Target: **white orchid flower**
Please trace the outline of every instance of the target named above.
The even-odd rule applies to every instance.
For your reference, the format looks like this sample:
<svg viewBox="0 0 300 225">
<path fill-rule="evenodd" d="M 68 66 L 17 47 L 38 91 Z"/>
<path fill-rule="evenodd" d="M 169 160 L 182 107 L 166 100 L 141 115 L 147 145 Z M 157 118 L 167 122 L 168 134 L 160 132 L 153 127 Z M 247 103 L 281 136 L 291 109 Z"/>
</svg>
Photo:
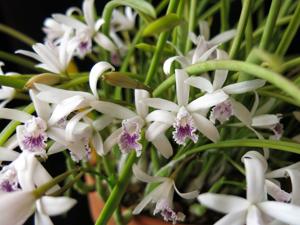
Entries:
<svg viewBox="0 0 300 225">
<path fill-rule="evenodd" d="M 57 41 L 63 37 L 66 32 L 67 32 L 68 28 L 66 25 L 62 24 L 59 23 L 52 18 L 46 18 L 44 22 L 42 30 L 46 35 L 45 42 L 51 42 L 53 43 Z"/>
<path fill-rule="evenodd" d="M 198 197 L 199 202 L 206 207 L 222 213 L 228 214 L 214 224 L 220 225 L 229 225 L 236 224 L 234 225 L 255 224 L 269 224 L 271 218 L 275 219 L 288 224 L 300 224 L 299 221 L 298 216 L 300 212 L 300 207 L 293 204 L 266 200 L 265 181 L 265 173 L 267 169 L 267 164 L 263 156 L 256 152 L 250 151 L 243 156 L 243 161 L 245 165 L 247 186 L 247 200 L 241 197 L 229 195 L 209 193 L 200 194 Z"/>
<path fill-rule="evenodd" d="M 133 166 L 133 172 L 137 179 L 147 183 L 159 182 L 162 183 L 158 186 L 143 199 L 136 207 L 133 211 L 134 215 L 138 214 L 150 203 L 155 203 L 156 205 L 155 209 L 153 214 L 155 215 L 159 213 L 167 222 L 171 221 L 174 225 L 178 221 L 184 221 L 185 215 L 180 212 L 176 213 L 173 209 L 173 201 L 174 189 L 177 194 L 181 197 L 185 199 L 192 199 L 196 198 L 199 193 L 198 191 L 194 191 L 186 193 L 181 193 L 176 187 L 175 182 L 172 178 L 164 177 L 150 176 L 144 172 L 135 164 Z"/>
<path fill-rule="evenodd" d="M 188 77 L 187 73 L 183 70 L 175 70 L 176 82 L 177 104 L 167 100 L 158 98 L 153 98 L 145 99 L 145 104 L 157 109 L 149 114 L 146 118 L 147 122 L 155 121 L 148 129 L 145 136 L 149 139 L 153 139 L 160 135 L 161 133 L 166 131 L 169 127 L 173 126 L 176 129 L 173 132 L 173 138 L 177 143 L 181 145 L 185 144 L 186 140 L 189 139 L 196 143 L 199 137 L 194 133 L 198 130 L 209 139 L 216 143 L 219 139 L 219 133 L 214 124 L 205 117 L 199 111 L 213 106 L 225 101 L 229 97 L 221 90 L 220 90 L 207 94 L 196 99 L 189 103 L 189 86 L 184 82 Z M 167 124 L 167 126 L 157 126 L 155 122 L 163 122 Z"/>
<path fill-rule="evenodd" d="M 192 76 L 185 80 L 185 83 L 192 86 L 197 88 L 206 93 L 213 93 L 217 91 L 221 90 L 229 96 L 236 94 L 241 94 L 252 91 L 264 86 L 265 82 L 264 80 L 258 79 L 247 81 L 240 82 L 223 86 L 226 80 L 228 74 L 228 70 L 216 70 L 214 74 L 214 79 L 212 83 L 207 79 L 203 77 L 199 76 Z M 233 115 L 245 124 L 247 125 L 251 125 L 251 115 L 248 109 L 243 105 L 232 98 L 228 98 L 227 100 L 220 103 L 213 108 L 210 115 L 210 118 L 213 123 L 217 120 L 222 123 L 228 120 Z M 224 59 L 228 58 L 228 55 L 222 51 L 217 50 L 217 59 Z"/>
<path fill-rule="evenodd" d="M 35 225 L 51 225 L 53 224 L 49 217 L 50 216 L 55 216 L 66 212 L 76 204 L 76 200 L 66 197 L 49 197 L 51 196 L 36 197 L 34 192 L 35 188 L 50 181 L 52 178 L 42 166 L 33 154 L 23 153 L 14 161 L 2 170 L 6 170 L 0 174 L 1 187 L 0 196 L 0 210 L 4 212 L 0 218 L 0 224 L 5 225 L 9 225 L 13 224 L 18 225 L 22 225 L 35 211 Z M 58 189 L 57 185 L 49 190 L 54 191 Z"/>
<path fill-rule="evenodd" d="M 148 106 L 144 103 L 145 99 L 149 98 L 149 93 L 144 90 L 135 89 L 135 104 L 136 112 L 133 111 L 127 108 L 113 103 L 101 101 L 95 101 L 90 104 L 96 110 L 108 116 L 122 120 L 122 127 L 116 130 L 105 140 L 104 145 L 104 154 L 111 150 L 112 147 L 117 144 L 122 152 L 123 153 L 127 153 L 132 150 L 135 150 L 138 156 L 141 154 L 142 146 L 139 142 L 141 138 L 141 131 L 146 125 L 146 118 L 148 114 Z M 147 139 L 153 143 L 153 144 L 162 155 L 167 158 L 171 156 L 173 153 L 172 147 L 167 138 L 163 133 L 162 133 L 155 138 Z M 157 125 L 160 126 L 166 126 L 165 122 L 158 122 Z"/>
<path fill-rule="evenodd" d="M 78 55 L 82 57 L 86 54 L 91 51 L 92 45 L 92 39 L 100 46 L 108 51 L 113 52 L 116 50 L 116 46 L 114 44 L 109 38 L 99 31 L 100 27 L 106 22 L 101 18 L 97 20 L 95 19 L 94 10 L 94 0 L 84 0 L 82 7 L 85 23 L 80 21 L 76 19 L 71 16 L 60 14 L 54 14 L 53 17 L 57 22 L 65 25 L 74 29 L 75 29 L 75 34 L 74 41 L 75 39 L 78 47 L 77 50 Z"/>
<path fill-rule="evenodd" d="M 180 64 L 183 69 L 193 64 L 205 61 L 210 58 L 215 58 L 213 54 L 220 44 L 224 43 L 228 41 L 234 37 L 236 33 L 236 30 L 231 30 L 221 33 L 213 38 L 214 39 L 209 40 L 209 28 L 207 23 L 203 21 L 199 22 L 200 32 L 202 34 L 197 37 L 192 31 L 189 35 L 192 41 L 196 46 L 196 48 L 187 53 L 186 57 L 182 53 L 178 52 L 179 54 L 178 56 L 174 56 L 169 58 L 165 61 L 163 66 L 163 70 L 166 75 L 170 74 L 171 67 L 174 61 L 176 61 Z"/>
<path fill-rule="evenodd" d="M 277 190 L 275 194 L 274 192 L 274 198 L 276 199 L 277 198 L 282 199 L 285 201 L 289 201 L 291 198 L 291 204 L 294 204 L 300 206 L 300 194 L 299 190 L 300 180 L 300 163 L 298 162 L 286 167 L 281 168 L 267 173 L 266 176 L 269 179 L 287 178 L 288 177 L 290 178 L 292 186 L 292 191 L 289 197 L 285 191 L 281 190 L 280 187 Z"/>
<path fill-rule="evenodd" d="M 0 109 L 0 118 L 14 120 L 22 122 L 25 125 L 19 125 L 17 128 L 17 137 L 18 143 L 22 151 L 30 152 L 45 158 L 48 157 L 45 150 L 46 146 L 46 141 L 50 138 L 56 142 L 62 144 L 81 159 L 85 153 L 85 148 L 79 148 L 84 146 L 84 140 L 82 140 L 82 136 L 90 134 L 89 133 L 90 128 L 84 124 L 80 124 L 76 127 L 77 131 L 77 142 L 75 143 L 68 142 L 65 137 L 65 133 L 64 129 L 60 128 L 62 122 L 61 119 L 65 118 L 69 114 L 80 106 L 84 100 L 79 96 L 74 96 L 70 99 L 65 100 L 52 111 L 52 109 L 48 103 L 39 100 L 36 96 L 36 90 L 30 90 L 30 95 L 34 105 L 37 115 L 36 117 L 19 110 L 4 108 Z"/>
<path fill-rule="evenodd" d="M 9 87 L 5 86 L 1 86 L 0 91 L 0 99 L 2 102 L 0 104 L 0 108 L 2 108 L 14 98 L 16 91 L 14 88 Z M 4 66 L 4 63 L 0 61 L 0 76 L 9 75 L 13 73 L 8 73 L 4 74 L 2 70 L 2 66 Z"/>
<path fill-rule="evenodd" d="M 76 46 L 70 39 L 71 31 L 69 28 L 64 34 L 60 41 L 57 45 L 53 43 L 49 42 L 45 44 L 38 43 L 33 45 L 32 47 L 35 53 L 29 51 L 23 50 L 19 50 L 15 52 L 21 54 L 22 54 L 32 58 L 40 62 L 41 63 L 35 66 L 54 73 L 60 74 L 61 73 L 65 73 L 70 62 L 73 56 Z"/>
<path fill-rule="evenodd" d="M 113 10 L 112 17 L 110 22 L 111 28 L 112 29 L 116 32 L 121 31 L 125 31 L 129 30 L 134 29 L 135 25 L 135 21 L 136 19 L 137 13 L 132 10 L 131 8 L 126 6 L 124 9 L 124 13 L 120 11 L 122 10 L 115 9 Z"/>
</svg>

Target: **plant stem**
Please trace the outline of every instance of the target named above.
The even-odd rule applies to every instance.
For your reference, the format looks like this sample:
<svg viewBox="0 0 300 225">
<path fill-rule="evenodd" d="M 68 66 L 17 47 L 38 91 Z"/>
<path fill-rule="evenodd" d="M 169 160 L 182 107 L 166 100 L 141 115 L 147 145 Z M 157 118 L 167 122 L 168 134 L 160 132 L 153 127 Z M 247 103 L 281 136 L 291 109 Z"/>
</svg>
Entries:
<svg viewBox="0 0 300 225">
<path fill-rule="evenodd" d="M 136 160 L 136 154 L 133 150 L 129 155 L 125 164 L 122 171 L 121 172 L 120 177 L 118 182 L 114 187 L 110 195 L 95 224 L 96 225 L 103 225 L 107 224 L 108 221 L 111 216 L 115 210 L 119 205 L 128 184 L 130 180 L 129 177 L 131 176 L 132 172 L 132 166 Z"/>
<path fill-rule="evenodd" d="M 168 31 L 164 32 L 162 32 L 159 36 L 156 48 L 152 58 L 148 72 L 146 76 L 145 84 L 148 85 L 151 81 L 153 77 L 157 70 L 159 61 L 162 54 L 162 51 L 167 40 L 168 36 L 170 32 Z M 178 0 L 171 0 L 168 7 L 167 14 L 174 12 L 176 9 L 176 5 L 177 7 Z"/>
<path fill-rule="evenodd" d="M 229 26 L 229 6 L 230 2 L 227 0 L 222 0 L 220 1 L 221 3 L 220 13 L 221 17 L 220 15 L 221 21 L 221 32 L 223 32 L 227 30 L 228 30 Z"/>
<path fill-rule="evenodd" d="M 275 53 L 280 56 L 284 56 L 290 45 L 293 39 L 296 34 L 300 24 L 300 2 L 299 2 L 295 11 L 293 15 L 292 19 L 289 24 L 285 31 L 277 48 Z"/>
<path fill-rule="evenodd" d="M 196 0 L 191 0 L 190 3 L 189 17 L 188 26 L 188 33 L 193 32 L 196 22 L 196 8 L 198 1 Z M 188 52 L 190 49 L 192 45 L 192 43 L 188 37 L 186 41 L 185 52 Z"/>
<path fill-rule="evenodd" d="M 266 23 L 264 27 L 264 31 L 260 42 L 259 48 L 262 49 L 267 49 L 269 43 L 273 33 L 275 24 L 276 24 L 276 19 L 277 19 L 280 7 L 282 1 L 280 0 L 273 0 L 271 4 L 269 12 Z"/>
<path fill-rule="evenodd" d="M 237 30 L 237 34 L 234 39 L 229 53 L 230 58 L 235 58 L 237 53 L 239 50 L 242 39 L 242 37 L 244 34 L 244 33 L 248 19 L 251 9 L 251 0 L 244 0 L 241 14 L 238 25 Z"/>
<path fill-rule="evenodd" d="M 12 77 L 8 76 L 4 76 L 0 75 L 0 85 L 7 86 L 19 89 L 23 89 L 25 84 L 26 84 L 26 81 L 25 80 Z"/>
<path fill-rule="evenodd" d="M 30 46 L 37 42 L 36 41 L 28 36 L 8 26 L 0 23 L 0 32 L 4 33 Z"/>
<path fill-rule="evenodd" d="M 235 60 L 211 60 L 192 65 L 186 68 L 186 70 L 190 75 L 194 75 L 201 74 L 205 72 L 212 71 L 220 69 L 224 69 L 233 71 L 237 71 L 241 72 L 248 73 L 259 78 L 264 79 L 268 81 L 291 96 L 300 103 L 300 89 L 292 82 L 286 78 L 279 74 L 254 64 L 249 63 Z M 158 96 L 175 83 L 174 75 L 172 75 L 157 87 L 153 92 L 153 96 Z"/>
</svg>

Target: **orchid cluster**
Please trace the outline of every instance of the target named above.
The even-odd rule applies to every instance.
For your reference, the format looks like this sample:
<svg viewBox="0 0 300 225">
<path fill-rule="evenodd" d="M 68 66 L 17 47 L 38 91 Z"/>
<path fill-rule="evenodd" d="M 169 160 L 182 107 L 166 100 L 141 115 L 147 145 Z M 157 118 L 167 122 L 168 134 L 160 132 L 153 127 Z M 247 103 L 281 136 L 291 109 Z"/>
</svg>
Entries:
<svg viewBox="0 0 300 225">
<path fill-rule="evenodd" d="M 182 223 L 229 225 L 300 224 L 300 165 L 293 156 L 300 153 L 299 134 L 296 130 L 300 122 L 299 110 L 300 100 L 299 77 L 296 72 L 299 61 L 297 57 L 286 61 L 286 53 L 299 25 L 300 2 L 286 1 L 281 8 L 278 0 L 273 0 L 265 20 L 256 27 L 252 23 L 254 13 L 266 13 L 258 10 L 262 3 L 251 4 L 251 0 L 243 1 L 241 16 L 234 29 L 229 29 L 228 21 L 230 2 L 221 1 L 210 8 L 206 0 L 198 6 L 198 1 L 162 1 L 156 9 L 146 0 L 110 1 L 104 8 L 101 18 L 93 0 L 83 0 L 82 8 L 72 7 L 63 14 L 55 13 L 44 21 L 45 38 L 43 43 L 32 43 L 32 50 L 17 50 L 18 58 L 32 62 L 35 66 L 29 68 L 36 73 L 27 74 L 11 72 L 3 73 L 0 62 L 0 115 L 2 130 L 0 134 L 0 211 L 4 213 L 0 217 L 0 225 L 23 224 L 34 213 L 34 225 L 53 225 L 50 217 L 65 213 L 77 203 L 69 194 L 71 189 L 87 195 L 96 191 L 106 203 L 98 218 L 94 218 L 96 225 L 105 225 L 113 214 L 116 224 L 125 225 L 137 215 L 150 209 L 151 214 L 173 224 Z M 52 162 L 56 153 L 65 156 L 67 172 L 53 177 L 45 167 L 45 161 Z M 221 14 L 221 32 L 210 39 L 212 20 L 219 9 Z M 83 71 L 79 68 L 82 62 L 90 66 L 91 70 Z M 220 219 L 208 209 L 227 214 Z M 121 211 L 122 205 L 129 206 L 129 216 Z M 281 25 L 287 23 L 288 27 L 283 35 Z M 87 178 L 95 180 L 92 184 L 84 183 Z M 13 37 L 23 40 L 17 33 Z M 246 190 L 246 198 L 241 197 Z M 174 197 L 175 192 L 180 198 Z"/>
</svg>

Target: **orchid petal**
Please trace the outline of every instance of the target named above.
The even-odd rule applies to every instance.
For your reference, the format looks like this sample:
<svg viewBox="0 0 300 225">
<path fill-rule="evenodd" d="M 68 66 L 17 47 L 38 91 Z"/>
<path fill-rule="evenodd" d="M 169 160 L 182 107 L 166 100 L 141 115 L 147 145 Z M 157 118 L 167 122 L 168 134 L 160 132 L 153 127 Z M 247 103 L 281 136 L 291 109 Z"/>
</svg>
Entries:
<svg viewBox="0 0 300 225">
<path fill-rule="evenodd" d="M 122 128 L 120 128 L 118 129 L 111 133 L 112 134 L 108 137 L 107 138 L 104 142 L 104 154 L 106 154 L 111 150 L 113 146 L 117 144 L 119 136 L 120 136 L 122 132 Z"/>
<path fill-rule="evenodd" d="M 40 100 L 51 103 L 59 104 L 61 102 L 66 99 L 75 96 L 73 95 L 78 95 L 88 100 L 95 100 L 95 97 L 91 94 L 86 92 L 76 91 L 72 91 L 56 88 L 47 85 L 35 83 L 35 88 L 37 88 L 40 92 L 37 96 Z"/>
<path fill-rule="evenodd" d="M 244 105 L 239 102 L 238 102 L 231 98 L 230 101 L 233 111 L 233 113 L 240 121 L 246 125 L 250 126 L 252 121 L 251 113 L 250 112 Z"/>
<path fill-rule="evenodd" d="M 19 155 L 19 153 L 7 148 L 0 147 L 0 162 L 3 161 L 12 161 L 16 159 Z"/>
<path fill-rule="evenodd" d="M 144 99 L 144 103 L 151 107 L 158 109 L 170 111 L 177 112 L 179 110 L 179 106 L 176 104 L 170 101 L 164 99 L 158 98 L 146 98 L 148 99 Z"/>
<path fill-rule="evenodd" d="M 117 51 L 117 47 L 115 45 L 108 37 L 103 34 L 98 32 L 94 37 L 94 41 L 100 46 L 106 50 L 110 52 L 114 52 Z"/>
<path fill-rule="evenodd" d="M 198 63 L 199 62 L 203 62 L 207 60 L 211 55 L 211 54 L 220 46 L 216 45 L 210 48 L 206 51 L 200 56 L 194 59 L 194 58 L 193 56 L 192 64 Z"/>
<path fill-rule="evenodd" d="M 62 214 L 66 212 L 70 209 L 75 205 L 77 201 L 74 199 L 67 197 L 57 197 L 45 196 L 40 199 L 41 203 L 41 207 L 39 211 L 42 212 L 47 215 L 52 216 L 56 216 Z"/>
<path fill-rule="evenodd" d="M 266 81 L 261 79 L 256 79 L 254 80 L 241 82 L 233 84 L 228 85 L 224 87 L 223 86 L 223 91 L 227 93 L 228 94 L 240 94 L 248 92 L 253 91 L 265 85 Z"/>
<path fill-rule="evenodd" d="M 105 154 L 104 149 L 103 141 L 101 135 L 97 132 L 95 132 L 92 138 L 92 140 L 94 147 L 96 151 L 99 155 L 103 155 Z"/>
<path fill-rule="evenodd" d="M 147 115 L 146 120 L 147 122 L 156 121 L 164 123 L 171 125 L 173 125 L 175 121 L 175 115 L 172 113 L 167 111 L 161 110 L 157 110 L 153 111 Z"/>
<path fill-rule="evenodd" d="M 269 180 L 266 180 L 265 185 L 266 189 L 268 194 L 277 201 L 284 202 L 289 202 L 291 198 L 291 195 L 283 190 L 282 190 L 280 186 Z"/>
<path fill-rule="evenodd" d="M 173 154 L 173 150 L 172 146 L 167 137 L 163 134 L 162 134 L 152 139 L 152 143 L 158 151 L 163 157 L 168 158 L 172 156 Z"/>
<path fill-rule="evenodd" d="M 31 191 L 35 189 L 34 178 L 34 173 L 39 162 L 38 161 L 33 154 L 22 152 L 24 153 L 20 154 L 18 158 L 13 162 L 17 173 L 19 183 L 22 189 L 27 191 Z"/>
<path fill-rule="evenodd" d="M 37 211 L 34 216 L 34 224 L 37 225 L 54 225 L 49 216 L 44 214 Z M 37 206 L 39 205 L 37 204 L 36 204 Z"/>
<path fill-rule="evenodd" d="M 219 132 L 212 122 L 205 117 L 200 114 L 194 113 L 192 115 L 194 122 L 195 127 L 205 136 L 209 139 L 214 142 L 217 142 L 220 138 Z"/>
<path fill-rule="evenodd" d="M 206 39 L 204 40 L 208 40 L 210 36 L 210 31 L 209 26 L 207 21 L 200 20 L 198 25 L 199 25 L 200 34 Z"/>
<path fill-rule="evenodd" d="M 92 107 L 96 110 L 104 114 L 106 114 L 112 117 L 120 119 L 128 119 L 136 116 L 136 113 L 130 110 L 125 107 L 118 105 L 114 103 L 102 101 L 94 101 L 90 103 L 91 107 Z"/>
<path fill-rule="evenodd" d="M 143 171 L 135 164 L 134 164 L 132 168 L 133 173 L 137 179 L 143 182 L 149 183 L 156 182 L 162 182 L 168 179 L 168 178 L 165 177 L 151 176 L 147 174 Z"/>
<path fill-rule="evenodd" d="M 184 68 L 189 64 L 184 56 L 174 56 L 169 58 L 164 62 L 163 66 L 163 70 L 166 75 L 169 75 L 171 72 L 171 67 L 174 61 L 178 61 L 176 62 L 180 63 L 181 67 Z"/>
<path fill-rule="evenodd" d="M 113 120 L 114 119 L 110 116 L 105 114 L 105 115 L 100 116 L 100 117 L 92 122 L 93 126 L 96 131 L 99 131 L 103 129 L 109 125 Z"/>
<path fill-rule="evenodd" d="M 146 138 L 148 141 L 152 141 L 156 138 L 163 134 L 171 125 L 160 122 L 153 122 L 148 128 L 146 131 Z"/>
<path fill-rule="evenodd" d="M 215 225 L 244 225 L 246 220 L 247 212 L 247 210 L 243 210 L 243 211 L 234 212 L 230 213 L 223 217 L 214 224 Z"/>
<path fill-rule="evenodd" d="M 189 100 L 189 89 L 190 91 L 189 85 L 187 85 L 184 81 L 189 77 L 187 73 L 183 70 L 176 69 L 175 71 L 176 87 L 176 93 L 178 105 L 183 106 L 187 105 Z"/>
<path fill-rule="evenodd" d="M 94 28 L 94 22 L 95 24 L 94 15 L 94 0 L 84 0 L 82 6 L 84 18 L 89 27 L 92 29 Z"/>
<path fill-rule="evenodd" d="M 76 137 L 74 135 L 74 130 L 76 127 L 76 126 L 83 117 L 91 111 L 92 111 L 92 109 L 88 109 L 86 110 L 81 112 L 72 117 L 70 121 L 67 124 L 65 128 L 66 135 L 66 139 L 69 141 L 71 141 L 75 139 Z"/>
<path fill-rule="evenodd" d="M 78 20 L 73 18 L 69 16 L 66 16 L 62 14 L 53 14 L 52 16 L 57 22 L 61 23 L 78 30 L 84 30 L 88 27 L 86 25 Z"/>
<path fill-rule="evenodd" d="M 140 214 L 143 209 L 150 203 L 152 199 L 151 196 L 147 195 L 135 208 L 132 213 L 134 215 Z"/>
<path fill-rule="evenodd" d="M 99 98 L 97 90 L 97 84 L 98 80 L 103 73 L 109 70 L 114 71 L 114 67 L 110 64 L 106 62 L 102 61 L 95 64 L 92 68 L 89 75 L 89 82 L 90 88 L 92 92 L 95 97 Z"/>
<path fill-rule="evenodd" d="M 230 30 L 226 31 L 222 33 L 221 33 L 210 40 L 209 42 L 211 45 L 215 45 L 227 42 L 228 41 L 231 39 L 236 35 L 237 31 L 235 30 Z"/>
<path fill-rule="evenodd" d="M 63 145 L 57 142 L 54 142 L 48 150 L 47 153 L 47 155 L 50 155 L 55 154 L 62 151 L 66 149 L 67 148 Z"/>
<path fill-rule="evenodd" d="M 148 113 L 148 106 L 144 103 L 144 99 L 149 98 L 149 92 L 145 90 L 137 89 L 135 89 L 135 103 L 136 111 L 138 115 L 144 118 Z"/>
<path fill-rule="evenodd" d="M 0 108 L 0 118 L 4 119 L 20 121 L 20 122 L 24 123 L 32 118 L 33 117 L 29 114 L 25 112 L 14 109 L 4 108 Z"/>
<path fill-rule="evenodd" d="M 34 208 L 35 198 L 32 192 L 24 191 L 16 191 L 18 192 L 4 193 L 0 193 L 0 209 L 1 213 L 0 222 L 1 225 L 21 225 L 25 223 L 25 222 L 33 212 Z"/>
<path fill-rule="evenodd" d="M 224 92 L 221 89 L 210 94 L 206 94 L 200 97 L 188 104 L 187 109 L 192 112 L 195 111 L 199 111 L 197 110 L 209 108 L 218 104 L 224 101 L 228 98 L 228 95 Z"/>
<path fill-rule="evenodd" d="M 44 120 L 45 121 L 47 121 L 50 117 L 51 113 L 51 109 L 48 103 L 46 103 L 37 98 L 37 91 L 36 91 L 32 89 L 28 91 L 30 92 L 29 93 L 31 98 L 34 105 L 35 110 L 38 116 Z"/>
<path fill-rule="evenodd" d="M 42 60 L 40 56 L 38 54 L 25 50 L 18 50 L 14 52 L 17 54 L 21 54 L 32 58 L 35 59 L 35 60 L 40 62 Z"/>
<path fill-rule="evenodd" d="M 247 152 L 242 158 L 243 163 L 244 161 L 246 171 L 247 191 L 247 199 L 252 203 L 257 203 L 262 201 L 265 197 L 264 187 L 265 183 L 265 174 L 267 167 L 267 163 L 265 158 L 259 153 L 254 151 L 249 151 L 251 152 Z"/>
<path fill-rule="evenodd" d="M 181 193 L 177 188 L 174 182 L 174 188 L 177 194 L 181 197 L 185 199 L 193 199 L 197 198 L 198 195 L 199 197 L 199 191 L 193 191 L 185 193 Z"/>
<path fill-rule="evenodd" d="M 300 162 L 296 162 L 298 163 L 295 163 L 289 166 L 278 169 L 270 172 L 266 174 L 266 177 L 269 178 L 284 178 L 288 176 L 289 174 L 287 172 L 288 169 L 293 170 L 300 170 Z"/>
<path fill-rule="evenodd" d="M 259 96 L 257 92 L 255 90 L 254 93 L 254 101 L 253 105 L 251 109 L 251 115 L 253 118 L 255 114 L 259 105 Z"/>
<path fill-rule="evenodd" d="M 266 127 L 274 125 L 280 122 L 280 118 L 276 115 L 272 114 L 265 114 L 263 115 L 255 116 L 252 120 L 252 126 L 257 127 Z"/>
<path fill-rule="evenodd" d="M 216 70 L 214 74 L 213 87 L 214 91 L 215 90 L 221 89 L 225 82 L 227 78 L 228 72 L 228 70 Z M 229 57 L 227 53 L 225 51 L 217 49 L 217 60 L 229 59 Z"/>
<path fill-rule="evenodd" d="M 197 88 L 204 92 L 212 93 L 214 90 L 212 85 L 210 81 L 205 78 L 199 76 L 197 77 L 193 76 L 191 77 L 190 77 L 184 81 L 185 83 Z"/>
<path fill-rule="evenodd" d="M 289 224 L 299 224 L 300 207 L 295 205 L 284 203 L 272 201 L 265 201 L 267 202 L 262 202 L 257 204 L 257 207 L 266 214 L 276 219 L 286 223 Z"/>
<path fill-rule="evenodd" d="M 81 96 L 77 95 L 66 99 L 64 100 L 54 108 L 53 112 L 48 122 L 51 126 L 52 125 L 56 123 L 61 119 L 67 116 L 72 112 L 78 109 L 85 107 L 85 99 Z"/>
<path fill-rule="evenodd" d="M 206 207 L 222 213 L 226 213 L 239 212 L 245 210 L 249 207 L 250 203 L 245 199 L 240 197 L 229 195 L 220 194 L 208 193 L 203 193 L 205 194 L 200 194 L 197 199 L 202 205 Z"/>
<path fill-rule="evenodd" d="M 266 225 L 262 219 L 262 216 L 260 210 L 254 205 L 252 205 L 248 210 L 246 222 L 247 225 Z"/>
</svg>

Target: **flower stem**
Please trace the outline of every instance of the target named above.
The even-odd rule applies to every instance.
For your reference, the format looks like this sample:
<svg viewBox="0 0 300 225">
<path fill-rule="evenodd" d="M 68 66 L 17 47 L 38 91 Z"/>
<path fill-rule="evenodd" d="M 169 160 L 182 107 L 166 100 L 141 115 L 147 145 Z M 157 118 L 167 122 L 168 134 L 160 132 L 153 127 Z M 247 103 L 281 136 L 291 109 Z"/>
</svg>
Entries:
<svg viewBox="0 0 300 225">
<path fill-rule="evenodd" d="M 237 29 L 237 34 L 234 39 L 229 53 L 230 58 L 235 58 L 237 53 L 238 53 L 242 39 L 242 37 L 244 34 L 244 33 L 248 19 L 251 9 L 251 0 L 244 0 L 243 3 L 242 11 L 240 17 Z"/>
<path fill-rule="evenodd" d="M 115 210 L 119 205 L 128 184 L 130 180 L 129 177 L 131 176 L 132 172 L 132 166 L 136 160 L 137 159 L 136 154 L 133 150 L 129 155 L 125 164 L 122 171 L 121 172 L 120 177 L 117 183 L 114 187 L 110 195 L 95 224 L 96 225 L 103 225 L 107 224 L 108 221 L 111 216 Z"/>
<path fill-rule="evenodd" d="M 275 24 L 276 24 L 276 19 L 277 19 L 280 7 L 282 1 L 280 0 L 273 0 L 271 4 L 270 10 L 268 15 L 264 30 L 259 46 L 260 49 L 267 49 L 269 43 L 273 33 Z"/>
<path fill-rule="evenodd" d="M 194 75 L 201 74 L 205 72 L 212 71 L 220 69 L 224 69 L 234 71 L 238 71 L 250 74 L 259 78 L 264 79 L 268 81 L 291 96 L 300 103 L 300 89 L 292 82 L 286 78 L 279 74 L 254 64 L 249 63 L 235 60 L 211 60 L 195 64 L 186 68 L 186 70 L 190 75 Z M 172 75 L 157 87 L 153 92 L 153 96 L 158 96 L 175 83 L 174 75 Z"/>
<path fill-rule="evenodd" d="M 196 22 L 196 16 L 197 2 L 199 1 L 195 0 L 191 0 L 190 3 L 189 17 L 188 28 L 188 33 L 193 32 Z M 190 49 L 192 45 L 192 43 L 190 39 L 188 37 L 186 41 L 185 52 L 188 52 Z"/>
<path fill-rule="evenodd" d="M 156 48 L 154 54 L 152 58 L 148 72 L 146 76 L 145 84 L 148 85 L 151 81 L 153 77 L 157 70 L 159 61 L 162 54 L 162 51 L 167 40 L 168 36 L 170 32 L 168 31 L 164 32 L 162 32 L 159 36 Z M 177 7 L 178 0 L 171 0 L 168 7 L 167 14 L 174 12 L 176 9 L 176 5 Z"/>
<path fill-rule="evenodd" d="M 0 23 L 0 32 L 4 33 L 30 46 L 37 42 L 36 41 L 28 36 L 8 26 Z"/>
<path fill-rule="evenodd" d="M 290 45 L 293 39 L 296 34 L 300 24 L 300 2 L 299 2 L 291 20 L 287 28 L 284 33 L 278 46 L 275 53 L 280 56 L 284 56 Z"/>
</svg>

